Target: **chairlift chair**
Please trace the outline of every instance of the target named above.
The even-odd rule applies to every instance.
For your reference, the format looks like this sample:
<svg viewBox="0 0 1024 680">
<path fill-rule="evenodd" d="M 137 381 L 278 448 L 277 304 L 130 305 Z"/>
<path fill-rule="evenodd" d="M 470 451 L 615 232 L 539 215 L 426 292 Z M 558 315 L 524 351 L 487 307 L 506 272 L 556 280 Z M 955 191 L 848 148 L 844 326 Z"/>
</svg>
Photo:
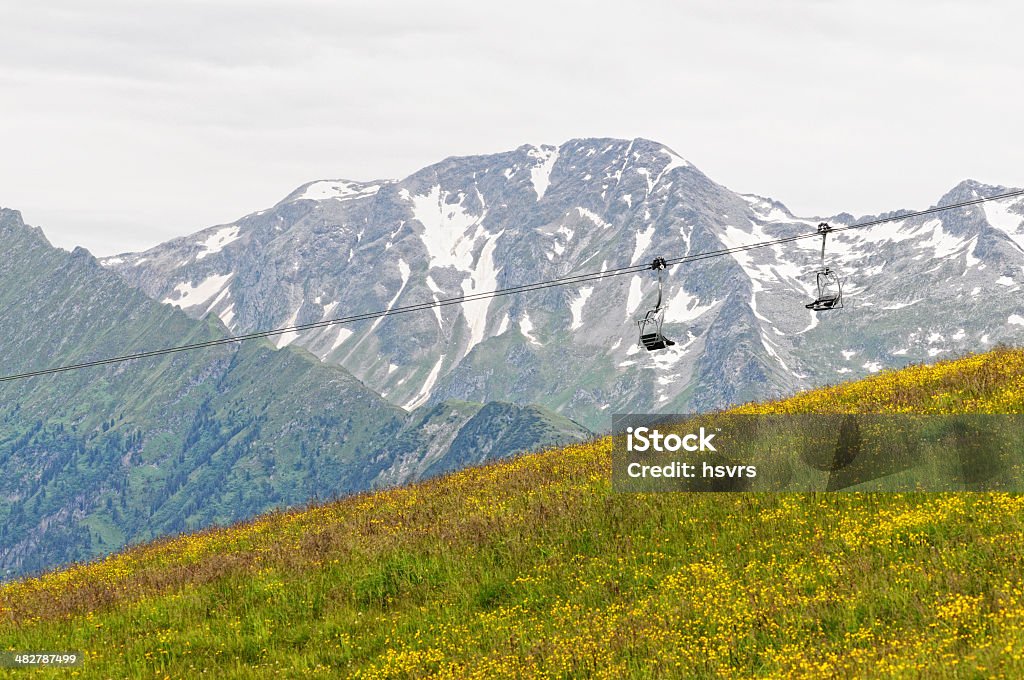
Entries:
<svg viewBox="0 0 1024 680">
<path fill-rule="evenodd" d="M 816 299 L 804 306 L 808 309 L 817 312 L 839 309 L 843 307 L 842 290 L 841 282 L 836 271 L 825 265 L 825 253 L 827 234 L 833 230 L 825 221 L 818 225 L 817 232 L 822 235 L 821 266 L 815 273 L 817 293 Z"/>
<path fill-rule="evenodd" d="M 658 272 L 658 297 L 654 308 L 647 311 L 643 317 L 637 320 L 639 331 L 639 345 L 643 346 L 647 351 L 656 351 L 675 345 L 674 341 L 667 339 L 662 332 L 666 307 L 662 305 L 663 293 L 663 272 L 668 267 L 664 258 L 658 257 L 652 262 L 651 269 Z"/>
<path fill-rule="evenodd" d="M 827 267 L 816 272 L 817 298 L 804 306 L 808 309 L 818 312 L 841 308 L 843 307 L 842 294 L 842 285 L 835 271 Z"/>
</svg>

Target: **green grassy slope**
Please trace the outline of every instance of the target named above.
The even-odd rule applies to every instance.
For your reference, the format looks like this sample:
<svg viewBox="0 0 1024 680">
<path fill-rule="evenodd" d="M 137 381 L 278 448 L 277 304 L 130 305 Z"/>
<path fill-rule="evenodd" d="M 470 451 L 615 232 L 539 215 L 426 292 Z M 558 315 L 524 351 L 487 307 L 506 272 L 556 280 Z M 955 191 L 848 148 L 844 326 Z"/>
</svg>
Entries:
<svg viewBox="0 0 1024 680">
<path fill-rule="evenodd" d="M 78 677 L 318 677 L 1019 677 L 1024 671 L 1024 499 L 1006 494 L 614 494 L 610 488 L 607 438 L 446 476 L 425 483 L 144 546 L 99 562 L 0 587 L 0 640 L 7 649 L 79 649 L 89 656 Z M 757 412 L 800 412 L 835 409 L 925 412 L 1021 412 L 1024 406 L 1024 351 L 1002 350 L 932 367 L 918 367 L 743 410 Z"/>
</svg>

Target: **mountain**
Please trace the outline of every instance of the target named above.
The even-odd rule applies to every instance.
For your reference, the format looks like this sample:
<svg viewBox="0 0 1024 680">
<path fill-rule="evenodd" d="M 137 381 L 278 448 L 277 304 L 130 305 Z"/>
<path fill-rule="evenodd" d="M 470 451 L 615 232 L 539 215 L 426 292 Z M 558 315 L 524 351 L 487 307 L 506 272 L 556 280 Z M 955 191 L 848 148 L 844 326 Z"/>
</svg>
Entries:
<svg viewBox="0 0 1024 680">
<path fill-rule="evenodd" d="M 56 649 L 71 641 L 88 655 L 80 677 L 482 677 L 646 678 L 707 677 L 834 678 L 863 677 L 1022 677 L 1019 623 L 1024 614 L 1024 543 L 1019 540 L 1024 500 L 1006 493 L 819 493 L 815 494 L 615 493 L 611 487 L 610 437 L 465 471 L 417 485 L 325 504 L 302 512 L 274 514 L 234 527 L 141 546 L 111 559 L 0 586 L 0 636 L 13 649 Z M 762 413 L 1024 413 L 1024 350 L 1006 350 L 881 375 L 745 409 Z"/>
<path fill-rule="evenodd" d="M 276 507 L 294 506 L 435 474 L 472 459 L 466 449 L 488 431 L 494 436 L 475 462 L 584 438 L 590 434 L 578 425 L 537 407 L 506 404 L 441 404 L 410 413 L 386 401 L 338 365 L 325 364 L 298 346 L 279 350 L 267 341 L 251 341 L 0 383 L 0 570 L 20 574 L 110 552 L 129 542 L 239 520 Z M 39 230 L 26 226 L 17 211 L 0 209 L 0 235 L 7 255 L 0 262 L 0 373 L 5 375 L 224 337 L 227 331 L 216 317 L 197 322 L 172 306 L 156 303 L 103 267 L 82 248 L 71 253 L 52 247 Z"/>
<path fill-rule="evenodd" d="M 451 399 L 539 404 L 597 430 L 607 430 L 614 412 L 692 412 L 774 395 L 997 343 L 1024 340 L 1024 312 L 1017 298 L 1024 275 L 1024 201 L 1017 199 L 902 220 L 830 236 L 828 259 L 845 280 L 846 306 L 820 316 L 803 308 L 811 298 L 821 242 L 816 238 L 694 262 L 668 269 L 666 332 L 678 345 L 653 355 L 638 349 L 635 318 L 654 302 L 654 274 L 637 274 L 279 336 L 278 345 L 303 346 L 327 364 L 341 365 L 393 403 L 410 409 Z M 217 316 L 235 333 L 311 322 L 651 261 L 656 256 L 675 257 L 815 231 L 822 219 L 839 228 L 874 216 L 796 217 L 780 201 L 729 191 L 665 146 L 649 140 L 579 139 L 556 146 L 526 146 L 500 154 L 447 159 L 402 179 L 367 182 L 328 180 L 306 183 L 273 207 L 147 250 L 104 259 L 103 264 L 154 299 L 179 307 L 195 318 Z M 1004 190 L 966 180 L 939 199 L 940 205 Z"/>
</svg>

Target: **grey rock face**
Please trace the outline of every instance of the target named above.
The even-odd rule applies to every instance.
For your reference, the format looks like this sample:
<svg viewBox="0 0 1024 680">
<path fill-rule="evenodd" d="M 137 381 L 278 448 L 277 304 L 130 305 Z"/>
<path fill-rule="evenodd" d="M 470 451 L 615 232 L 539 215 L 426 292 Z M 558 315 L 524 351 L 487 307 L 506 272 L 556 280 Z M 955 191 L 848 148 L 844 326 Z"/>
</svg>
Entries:
<svg viewBox="0 0 1024 680">
<path fill-rule="evenodd" d="M 817 315 L 803 308 L 811 298 L 820 242 L 816 238 L 689 263 L 668 269 L 666 332 L 678 345 L 653 355 L 638 349 L 634 320 L 654 300 L 654 275 L 637 274 L 281 336 L 276 343 L 302 345 L 326 363 L 340 364 L 394 403 L 410 409 L 451 399 L 539 404 L 598 430 L 608 428 L 611 412 L 690 411 L 779 395 L 922 360 L 929 360 L 1024 338 L 1024 315 L 1018 302 L 1024 262 L 1024 201 L 988 204 L 831 236 L 828 261 L 844 277 L 846 308 Z M 304 185 L 272 208 L 139 253 L 109 258 L 103 263 L 155 299 L 175 304 L 194 316 L 216 315 L 236 333 L 376 311 L 623 266 L 811 232 L 823 218 L 840 227 L 871 216 L 796 217 L 775 200 L 728 191 L 663 145 L 647 140 L 579 139 L 557 146 L 525 147 L 495 155 L 447 159 L 401 180 L 372 182 L 324 181 Z M 947 203 L 1004 190 L 964 181 L 939 201 Z"/>
</svg>

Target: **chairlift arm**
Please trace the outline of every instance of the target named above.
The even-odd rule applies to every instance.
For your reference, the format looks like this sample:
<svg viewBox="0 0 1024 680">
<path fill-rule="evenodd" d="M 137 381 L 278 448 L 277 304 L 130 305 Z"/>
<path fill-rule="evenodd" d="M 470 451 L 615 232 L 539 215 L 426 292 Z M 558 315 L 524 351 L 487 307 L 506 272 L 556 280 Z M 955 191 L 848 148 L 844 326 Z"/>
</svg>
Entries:
<svg viewBox="0 0 1024 680">
<path fill-rule="evenodd" d="M 651 264 L 651 269 L 657 271 L 658 277 L 658 295 L 655 307 L 653 311 L 658 312 L 662 306 L 664 279 L 664 272 L 668 265 L 663 257 L 656 257 Z"/>
<path fill-rule="evenodd" d="M 832 229 L 827 222 L 820 222 L 816 231 L 822 235 L 821 258 L 821 266 L 824 267 L 825 260 L 826 240 L 828 234 Z"/>
<path fill-rule="evenodd" d="M 655 307 L 656 312 L 660 310 L 662 306 L 663 292 L 663 270 L 658 270 L 658 295 Z"/>
</svg>

